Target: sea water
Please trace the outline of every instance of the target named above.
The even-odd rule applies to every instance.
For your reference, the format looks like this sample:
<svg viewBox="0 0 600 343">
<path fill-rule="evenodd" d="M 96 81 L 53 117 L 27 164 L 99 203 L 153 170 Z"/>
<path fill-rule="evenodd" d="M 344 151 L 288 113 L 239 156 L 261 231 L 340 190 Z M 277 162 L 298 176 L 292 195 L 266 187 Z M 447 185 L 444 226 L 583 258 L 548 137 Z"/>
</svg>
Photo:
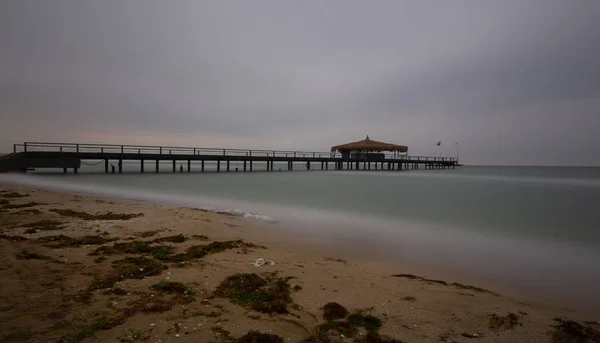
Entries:
<svg viewBox="0 0 600 343">
<path fill-rule="evenodd" d="M 388 261 L 414 261 L 473 274 L 495 283 L 518 288 L 548 299 L 560 299 L 564 304 L 600 312 L 600 168 L 556 167 L 464 167 L 451 170 L 367 171 L 307 171 L 304 164 L 296 164 L 293 172 L 287 171 L 287 164 L 275 165 L 275 171 L 266 172 L 266 165 L 255 164 L 252 173 L 242 173 L 243 165 L 231 164 L 229 174 L 222 163 L 220 173 L 216 173 L 214 164 L 205 164 L 206 173 L 199 173 L 200 165 L 195 163 L 190 174 L 185 163 L 181 174 L 178 163 L 174 174 L 170 163 L 161 163 L 159 174 L 154 173 L 154 163 L 145 163 L 146 173 L 139 173 L 139 163 L 124 162 L 124 174 L 104 174 L 104 164 L 84 166 L 77 175 L 54 172 L 36 172 L 25 175 L 6 174 L 0 177 L 0 181 L 20 183 L 70 191 L 78 191 L 147 201 L 153 203 L 228 211 L 251 218 L 277 223 L 277 228 L 323 244 L 353 242 L 360 253 L 377 256 Z"/>
</svg>

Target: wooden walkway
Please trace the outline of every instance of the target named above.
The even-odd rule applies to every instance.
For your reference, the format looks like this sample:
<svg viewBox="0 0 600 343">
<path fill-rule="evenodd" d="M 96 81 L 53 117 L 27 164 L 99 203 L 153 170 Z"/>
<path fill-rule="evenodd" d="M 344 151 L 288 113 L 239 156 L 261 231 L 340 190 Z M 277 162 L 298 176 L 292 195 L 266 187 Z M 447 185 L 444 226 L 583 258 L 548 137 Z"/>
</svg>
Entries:
<svg viewBox="0 0 600 343">
<path fill-rule="evenodd" d="M 216 163 L 216 171 L 253 171 L 257 170 L 274 171 L 274 163 L 287 162 L 287 170 L 291 171 L 295 168 L 300 170 L 378 170 L 435 169 L 452 169 L 459 165 L 455 157 L 446 157 L 409 156 L 391 153 L 376 161 L 360 160 L 353 158 L 343 158 L 340 153 L 322 152 L 228 149 L 128 145 L 26 142 L 21 144 L 15 144 L 13 153 L 0 158 L 0 171 L 24 171 L 45 168 L 62 168 L 66 174 L 69 168 L 76 173 L 84 161 L 103 161 L 106 173 L 123 173 L 123 161 L 140 161 L 140 172 L 144 172 L 144 161 L 155 161 L 154 173 L 160 172 L 160 161 L 172 161 L 172 172 L 184 172 L 183 163 L 188 163 L 185 172 L 192 172 L 192 163 L 201 165 L 200 171 L 204 172 L 206 162 Z M 232 163 L 238 165 L 235 169 L 231 167 Z"/>
</svg>

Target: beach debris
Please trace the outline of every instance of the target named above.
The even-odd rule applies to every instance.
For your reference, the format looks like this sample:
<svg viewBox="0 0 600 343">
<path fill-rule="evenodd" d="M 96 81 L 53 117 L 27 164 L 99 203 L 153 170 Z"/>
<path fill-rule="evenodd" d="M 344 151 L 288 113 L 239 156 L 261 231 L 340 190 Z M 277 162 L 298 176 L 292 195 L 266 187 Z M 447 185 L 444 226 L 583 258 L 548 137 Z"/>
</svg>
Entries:
<svg viewBox="0 0 600 343">
<path fill-rule="evenodd" d="M 371 315 L 365 315 L 363 311 L 356 312 L 348 316 L 348 312 L 342 305 L 335 303 L 328 303 L 323 308 L 323 317 L 328 321 L 316 327 L 316 335 L 305 339 L 301 342 L 308 343 L 330 342 L 332 338 L 336 337 L 349 338 L 354 337 L 358 335 L 363 336 L 358 329 L 363 328 L 367 332 L 364 337 L 356 338 L 353 342 L 366 343 L 376 342 L 385 343 L 399 343 L 402 341 L 388 337 L 379 335 L 379 330 L 382 325 L 382 321 L 378 317 Z M 335 320 L 344 318 L 347 316 L 346 320 Z"/>
<path fill-rule="evenodd" d="M 153 288 L 151 289 L 161 292 L 174 294 L 185 295 L 194 295 L 194 291 L 193 291 L 192 287 L 183 284 L 179 282 L 161 282 L 150 287 Z"/>
<path fill-rule="evenodd" d="M 22 225 L 22 227 L 29 228 L 33 230 L 42 230 L 47 231 L 64 229 L 65 227 L 65 223 L 59 221 L 51 220 L 41 220 L 39 221 L 38 221 Z"/>
<path fill-rule="evenodd" d="M 4 193 L 2 196 L 2 197 L 7 198 L 18 198 L 27 197 L 30 195 L 28 194 L 21 194 L 17 192 L 10 192 L 8 193 Z"/>
<path fill-rule="evenodd" d="M 158 243 L 162 243 L 166 242 L 175 243 L 182 243 L 186 241 L 188 239 L 182 234 L 178 234 L 178 235 L 162 237 L 160 238 L 155 239 L 151 242 Z"/>
<path fill-rule="evenodd" d="M 349 313 L 347 309 L 343 306 L 336 302 L 330 302 L 323 306 L 323 318 L 328 321 L 332 321 L 332 320 L 345 318 Z"/>
<path fill-rule="evenodd" d="M 584 322 L 584 325 L 572 320 L 563 320 L 560 318 L 553 318 L 558 323 L 554 327 L 556 331 L 552 335 L 552 342 L 560 343 L 565 342 L 600 342 L 600 325 L 595 322 Z"/>
<path fill-rule="evenodd" d="M 142 213 L 118 213 L 108 212 L 101 214 L 92 214 L 84 212 L 67 209 L 51 209 L 50 211 L 58 214 L 63 216 L 72 217 L 84 220 L 127 220 L 140 217 L 145 215 Z"/>
<path fill-rule="evenodd" d="M 28 251 L 24 249 L 21 249 L 17 255 L 16 253 L 16 258 L 19 259 L 34 259 L 45 260 L 49 260 L 50 258 L 46 256 L 31 252 Z"/>
<path fill-rule="evenodd" d="M 26 202 L 28 203 L 20 204 L 7 204 L 2 207 L 4 209 L 19 209 L 33 207 L 42 205 L 46 205 L 45 203 L 31 202 Z"/>
<path fill-rule="evenodd" d="M 76 238 L 72 238 L 61 234 L 62 235 L 48 236 L 38 238 L 35 242 L 40 243 L 44 246 L 52 248 L 77 247 L 88 245 L 99 245 L 118 240 L 115 238 L 110 239 L 99 236 L 85 236 Z"/>
<path fill-rule="evenodd" d="M 430 279 L 418 276 L 411 274 L 393 274 L 392 277 L 412 279 L 413 280 L 423 281 L 429 283 L 435 283 L 440 284 L 446 286 L 453 286 L 459 289 L 469 290 L 482 293 L 488 293 L 495 296 L 501 296 L 498 293 L 481 288 L 475 286 L 465 285 L 455 282 L 451 284 L 445 281 L 441 280 Z"/>
<path fill-rule="evenodd" d="M 239 248 L 243 249 L 252 248 L 257 248 L 266 249 L 265 247 L 261 246 L 251 243 L 247 243 L 242 240 L 235 240 L 233 241 L 215 241 L 206 245 L 198 246 L 193 246 L 187 249 L 186 251 L 188 255 L 194 258 L 201 258 L 206 255 L 221 252 L 226 250 Z"/>
<path fill-rule="evenodd" d="M 0 234 L 0 239 L 4 239 L 8 241 L 15 242 L 29 241 L 28 240 L 28 239 L 22 236 L 12 236 Z"/>
<path fill-rule="evenodd" d="M 289 277 L 285 278 L 279 278 L 273 273 L 265 279 L 254 273 L 241 273 L 229 276 L 216 288 L 214 295 L 218 297 L 227 298 L 233 303 L 263 313 L 288 313 L 288 306 L 293 302 L 290 293 Z"/>
<path fill-rule="evenodd" d="M 336 262 L 340 263 L 347 264 L 347 261 L 343 259 L 339 258 L 324 257 L 323 260 L 331 262 Z"/>
<path fill-rule="evenodd" d="M 102 277 L 96 277 L 89 286 L 89 290 L 105 289 L 113 287 L 115 283 L 129 279 L 143 279 L 144 277 L 151 276 L 160 275 L 164 269 L 167 269 L 168 267 L 154 260 L 143 257 L 134 257 L 115 261 L 113 263 L 114 270 L 110 273 Z"/>
<path fill-rule="evenodd" d="M 466 333 L 462 333 L 462 336 L 468 338 L 479 338 L 480 336 L 479 334 L 475 333 L 470 333 L 464 332 Z"/>
<path fill-rule="evenodd" d="M 256 267 L 259 267 L 265 264 L 269 265 L 270 266 L 275 266 L 275 262 L 271 260 L 266 260 L 262 258 L 257 258 L 250 264 L 252 264 Z"/>
<path fill-rule="evenodd" d="M 493 329 L 498 328 L 505 326 L 512 329 L 517 325 L 523 325 L 519 321 L 519 316 L 511 312 L 505 316 L 501 316 L 497 314 L 491 314 L 489 320 L 488 326 Z"/>
<path fill-rule="evenodd" d="M 272 334 L 262 333 L 255 330 L 251 330 L 241 337 L 235 340 L 236 343 L 283 343 L 284 341 L 282 337 Z"/>
</svg>

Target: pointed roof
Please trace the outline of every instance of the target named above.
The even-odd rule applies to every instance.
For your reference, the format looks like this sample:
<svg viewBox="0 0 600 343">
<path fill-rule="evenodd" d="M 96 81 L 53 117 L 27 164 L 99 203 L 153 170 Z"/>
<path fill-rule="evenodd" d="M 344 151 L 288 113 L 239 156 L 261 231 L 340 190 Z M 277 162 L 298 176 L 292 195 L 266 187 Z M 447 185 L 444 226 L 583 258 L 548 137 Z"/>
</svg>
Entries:
<svg viewBox="0 0 600 343">
<path fill-rule="evenodd" d="M 391 151 L 406 152 L 408 148 L 406 146 L 387 143 L 371 140 L 367 134 L 366 139 L 359 141 L 349 143 L 335 146 L 331 148 L 331 152 L 344 150 L 349 151 L 379 151 L 377 152 L 386 151 Z"/>
</svg>

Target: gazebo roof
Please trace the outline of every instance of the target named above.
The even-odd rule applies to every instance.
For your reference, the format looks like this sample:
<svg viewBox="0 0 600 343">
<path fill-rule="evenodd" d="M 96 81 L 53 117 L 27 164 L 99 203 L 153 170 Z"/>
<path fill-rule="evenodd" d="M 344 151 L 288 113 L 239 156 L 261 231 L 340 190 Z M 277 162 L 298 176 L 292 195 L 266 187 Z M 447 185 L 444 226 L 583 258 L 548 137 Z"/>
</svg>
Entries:
<svg viewBox="0 0 600 343">
<path fill-rule="evenodd" d="M 407 146 L 393 144 L 381 142 L 369 139 L 368 135 L 364 140 L 353 142 L 345 144 L 334 146 L 331 149 L 332 152 L 337 151 L 376 151 L 380 152 L 385 151 L 390 151 L 407 152 Z"/>
</svg>

